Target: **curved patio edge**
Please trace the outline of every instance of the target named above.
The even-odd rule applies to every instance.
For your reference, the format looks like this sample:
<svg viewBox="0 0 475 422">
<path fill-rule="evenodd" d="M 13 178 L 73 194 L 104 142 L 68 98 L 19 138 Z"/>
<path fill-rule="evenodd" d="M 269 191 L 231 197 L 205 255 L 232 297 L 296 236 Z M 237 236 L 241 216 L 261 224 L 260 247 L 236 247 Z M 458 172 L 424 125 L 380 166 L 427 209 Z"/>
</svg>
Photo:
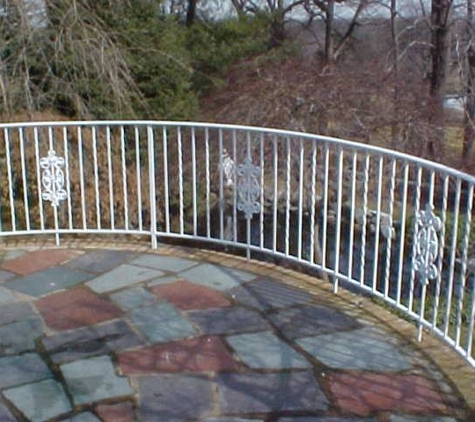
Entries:
<svg viewBox="0 0 475 422">
<path fill-rule="evenodd" d="M 129 236 L 126 240 L 97 238 L 87 240 L 77 239 L 64 239 L 61 246 L 56 246 L 53 239 L 38 238 L 36 241 L 30 237 L 28 239 L 12 238 L 0 241 L 0 251 L 12 249 L 61 249 L 65 248 L 86 250 L 93 249 L 115 249 L 187 258 L 227 267 L 279 280 L 286 284 L 302 288 L 314 295 L 318 298 L 318 304 L 323 304 L 340 311 L 358 321 L 364 321 L 391 333 L 403 344 L 408 345 L 416 351 L 427 364 L 426 368 L 429 372 L 434 371 L 434 376 L 438 377 L 437 373 L 441 373 L 445 379 L 439 380 L 449 384 L 466 406 L 457 417 L 467 421 L 475 414 L 475 396 L 472 389 L 475 384 L 475 369 L 443 341 L 427 332 L 421 342 L 417 342 L 417 328 L 414 324 L 403 319 L 370 297 L 361 296 L 341 289 L 338 294 L 334 294 L 332 285 L 314 277 L 291 269 L 260 261 L 248 260 L 244 258 L 226 253 L 196 248 L 158 244 L 158 250 L 150 249 L 150 244 L 138 239 L 132 242 Z"/>
</svg>

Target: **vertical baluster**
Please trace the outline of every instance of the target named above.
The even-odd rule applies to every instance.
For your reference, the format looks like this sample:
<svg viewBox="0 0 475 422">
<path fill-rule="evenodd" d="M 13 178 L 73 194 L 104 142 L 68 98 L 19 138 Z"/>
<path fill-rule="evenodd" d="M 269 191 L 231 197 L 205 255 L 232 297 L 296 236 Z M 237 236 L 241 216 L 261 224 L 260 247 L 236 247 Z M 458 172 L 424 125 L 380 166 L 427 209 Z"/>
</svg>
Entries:
<svg viewBox="0 0 475 422">
<path fill-rule="evenodd" d="M 474 187 L 471 185 L 468 192 L 467 206 L 464 218 L 465 218 L 464 233 L 462 241 L 462 252 L 461 271 L 459 280 L 459 291 L 457 303 L 456 322 L 456 327 L 455 340 L 456 346 L 459 346 L 461 341 L 462 321 L 462 316 L 464 308 L 464 297 L 466 284 L 467 272 L 468 251 L 471 225 L 472 219 L 473 201 Z"/>
<path fill-rule="evenodd" d="M 260 226 L 259 235 L 259 244 L 261 249 L 265 248 L 264 247 L 264 206 L 265 208 L 264 199 L 265 180 L 265 176 L 264 172 L 265 170 L 264 161 L 264 135 L 262 132 L 260 135 L 260 165 L 259 163 L 260 171 L 260 203 L 261 205 L 259 213 L 259 228 Z"/>
<path fill-rule="evenodd" d="M 303 141 L 300 137 L 299 142 L 299 181 L 298 194 L 299 192 L 298 201 L 298 219 L 297 242 L 297 256 L 300 261 L 302 258 L 302 245 L 303 241 L 302 237 L 303 233 L 303 191 L 304 169 L 304 163 L 305 153 Z"/>
<path fill-rule="evenodd" d="M 383 156 L 379 156 L 379 161 L 378 171 L 377 200 L 376 218 L 375 235 L 374 256 L 373 267 L 372 290 L 373 292 L 377 292 L 378 267 L 379 265 L 379 243 L 380 239 L 381 217 L 382 186 L 383 180 L 382 180 L 384 164 L 384 160 Z"/>
<path fill-rule="evenodd" d="M 395 234 L 393 227 L 394 202 L 395 194 L 396 163 L 396 162 L 393 158 L 391 165 L 390 189 L 389 196 L 389 215 L 387 223 L 386 232 L 386 259 L 385 266 L 384 289 L 384 296 L 386 300 L 389 296 L 390 284 L 391 280 L 390 276 L 391 272 L 391 263 L 392 243 L 393 231 Z"/>
<path fill-rule="evenodd" d="M 147 143 L 148 155 L 149 179 L 150 195 L 149 199 L 150 207 L 150 216 L 151 226 L 150 228 L 152 249 L 156 249 L 158 247 L 157 238 L 157 207 L 156 184 L 155 161 L 155 142 L 153 129 L 151 126 L 147 126 Z"/>
<path fill-rule="evenodd" d="M 223 184 L 224 186 L 223 163 L 223 133 L 221 127 L 219 130 L 219 158 L 218 156 L 219 163 L 219 167 L 218 165 L 219 171 L 219 239 L 223 241 L 224 235 L 224 209 L 226 206 L 226 202 L 224 196 L 224 189 Z M 249 133 L 247 133 L 248 137 L 249 139 Z"/>
<path fill-rule="evenodd" d="M 402 283 L 404 275 L 404 257 L 405 242 L 406 224 L 407 206 L 408 194 L 409 172 L 409 165 L 406 163 L 404 166 L 403 191 L 402 194 L 402 205 L 400 223 L 401 229 L 399 247 L 399 253 L 398 274 L 396 292 L 396 303 L 399 305 L 401 302 L 401 295 Z"/>
<path fill-rule="evenodd" d="M 341 229 L 341 215 L 342 201 L 343 179 L 343 164 L 344 156 L 343 149 L 339 147 L 338 156 L 337 197 L 337 214 L 336 221 L 335 244 L 335 254 L 334 279 L 333 290 L 336 294 L 338 290 L 339 275 L 340 253 Z"/>
<path fill-rule="evenodd" d="M 58 206 L 53 206 L 54 221 L 55 233 L 55 237 L 56 245 L 60 245 L 59 223 L 58 212 Z M 49 150 L 54 152 L 54 138 L 52 128 L 50 125 L 48 128 Z"/>
<path fill-rule="evenodd" d="M 316 180 L 317 154 L 317 141 L 313 140 L 312 144 L 311 159 L 311 187 L 310 210 L 310 255 L 309 259 L 312 264 L 316 264 L 320 265 L 321 263 L 315 261 L 316 250 L 319 250 L 319 242 L 317 234 L 315 230 L 316 222 Z"/>
<path fill-rule="evenodd" d="M 82 127 L 78 126 L 77 130 L 78 134 L 78 155 L 79 165 L 80 187 L 81 207 L 83 231 L 87 231 L 86 207 L 84 185 L 84 168 L 83 159 L 82 136 Z"/>
<path fill-rule="evenodd" d="M 165 218 L 165 232 L 170 234 L 170 218 L 169 195 L 169 185 L 168 162 L 168 150 L 167 127 L 163 126 L 162 132 L 163 146 L 163 172 L 164 194 Z M 153 157 L 150 158 L 153 159 Z"/>
<path fill-rule="evenodd" d="M 129 220 L 128 199 L 128 191 L 127 170 L 126 163 L 125 138 L 125 134 L 124 127 L 120 126 L 121 150 L 122 171 L 123 189 L 124 216 L 124 229 L 127 230 L 129 229 Z"/>
<path fill-rule="evenodd" d="M 93 155 L 94 177 L 95 196 L 96 214 L 96 225 L 98 230 L 102 229 L 101 228 L 101 219 L 100 196 L 99 187 L 98 168 L 97 145 L 97 129 L 94 125 L 92 128 L 92 139 Z"/>
<path fill-rule="evenodd" d="M 458 236 L 459 215 L 461 194 L 461 180 L 457 178 L 457 183 L 455 197 L 454 213 L 453 214 L 452 236 L 451 251 L 449 261 L 449 277 L 447 289 L 447 300 L 445 310 L 443 329 L 444 335 L 448 336 L 450 325 L 450 317 L 452 302 L 452 298 L 454 285 L 455 265 Z"/>
<path fill-rule="evenodd" d="M 40 160 L 39 144 L 38 127 L 34 126 L 34 139 L 35 149 L 36 171 L 37 176 L 38 196 L 38 201 L 40 220 L 40 228 L 43 232 L 45 229 L 44 213 L 42 197 L 42 183 L 41 179 Z"/>
<path fill-rule="evenodd" d="M 238 168 L 234 167 L 233 174 L 233 238 L 234 242 L 238 242 L 238 235 L 237 231 L 238 227 L 237 202 L 237 169 Z M 232 143 L 233 153 L 232 151 L 234 165 L 236 167 L 237 159 L 237 140 L 236 131 L 237 130 L 233 129 L 232 134 Z"/>
<path fill-rule="evenodd" d="M 363 212 L 361 237 L 360 270 L 360 285 L 364 287 L 365 281 L 365 270 L 366 248 L 366 240 L 368 205 L 369 178 L 370 168 L 370 156 L 366 154 L 364 165 L 364 176 L 363 199 Z"/>
<path fill-rule="evenodd" d="M 69 230 L 73 230 L 72 206 L 71 199 L 70 173 L 69 162 L 69 153 L 68 130 L 66 126 L 62 129 L 63 137 L 63 144 L 65 164 L 65 169 L 66 187 L 67 197 L 68 219 L 68 224 Z"/>
<path fill-rule="evenodd" d="M 25 210 L 25 222 L 26 230 L 30 232 L 30 217 L 28 195 L 28 187 L 26 173 L 26 161 L 24 145 L 24 129 L 19 127 L 19 141 L 20 145 L 21 167 L 22 180 L 23 192 L 23 203 Z"/>
<path fill-rule="evenodd" d="M 110 221 L 111 229 L 115 231 L 115 220 L 114 187 L 114 183 L 112 162 L 111 143 L 111 129 L 109 125 L 106 128 L 106 137 L 107 157 L 108 167 L 109 197 L 110 217 Z"/>
<path fill-rule="evenodd" d="M 191 127 L 191 142 L 192 164 L 192 194 L 193 216 L 193 235 L 197 237 L 197 222 L 198 218 L 197 203 L 197 186 L 196 151 L 196 146 L 195 127 Z"/>
<path fill-rule="evenodd" d="M 278 140 L 277 135 L 274 135 L 273 140 L 273 186 L 274 190 L 273 195 L 273 245 L 272 249 L 274 253 L 277 252 L 277 241 L 278 219 L 278 193 L 279 195 L 278 188 Z"/>
<path fill-rule="evenodd" d="M 209 130 L 206 126 L 205 133 L 205 165 L 206 187 L 206 234 L 207 238 L 211 238 L 211 232 L 210 209 L 210 164 L 209 141 Z"/>
<path fill-rule="evenodd" d="M 183 162 L 182 141 L 182 137 L 181 126 L 178 126 L 177 131 L 178 160 L 178 168 L 179 174 L 178 172 L 179 192 L 179 220 L 180 234 L 183 235 L 184 233 L 184 202 L 183 179 Z"/>
<path fill-rule="evenodd" d="M 356 151 L 353 151 L 352 160 L 352 167 L 351 200 L 350 223 L 349 241 L 348 250 L 348 277 L 351 281 L 353 278 L 353 254 L 354 240 L 355 220 L 356 198 L 356 190 L 357 168 L 358 162 L 357 160 L 358 156 Z"/>
<path fill-rule="evenodd" d="M 136 175 L 137 202 L 138 224 L 139 231 L 143 231 L 143 223 L 142 212 L 143 214 L 142 205 L 142 197 L 141 174 L 141 165 L 140 142 L 140 134 L 139 127 L 135 126 L 134 130 L 135 146 Z M 147 139 L 149 135 L 149 130 L 152 130 L 152 137 L 153 135 L 153 129 L 148 126 L 147 129 Z M 153 204 L 150 204 L 151 209 Z"/>
<path fill-rule="evenodd" d="M 285 231 L 285 255 L 288 256 L 289 254 L 289 249 L 290 239 L 289 241 L 290 233 L 290 210 L 291 188 L 291 149 L 290 138 L 286 139 L 287 150 L 287 154 L 286 177 L 286 208 Z"/>
<path fill-rule="evenodd" d="M 4 131 L 5 145 L 6 150 L 7 170 L 8 186 L 10 206 L 12 231 L 15 232 L 16 230 L 16 215 L 14 201 L 13 185 L 12 170 L 11 156 L 10 149 L 10 140 L 9 129 L 5 127 Z"/>
<path fill-rule="evenodd" d="M 322 239 L 322 268 L 327 270 L 327 243 L 328 221 L 328 211 L 329 181 L 329 167 L 330 153 L 328 144 L 325 144 L 324 169 L 324 181 L 323 204 L 323 216 Z"/>
</svg>

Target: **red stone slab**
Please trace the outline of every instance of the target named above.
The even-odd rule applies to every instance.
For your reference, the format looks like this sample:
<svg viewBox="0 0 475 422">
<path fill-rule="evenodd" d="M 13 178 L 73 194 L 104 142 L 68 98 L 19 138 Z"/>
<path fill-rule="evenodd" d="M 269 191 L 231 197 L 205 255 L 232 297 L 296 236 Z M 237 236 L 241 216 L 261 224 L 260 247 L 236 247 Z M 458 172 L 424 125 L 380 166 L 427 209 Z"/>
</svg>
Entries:
<svg viewBox="0 0 475 422">
<path fill-rule="evenodd" d="M 29 252 L 17 258 L 4 262 L 1 268 L 21 275 L 25 275 L 45 270 L 63 263 L 75 258 L 82 253 L 78 251 L 65 249 L 52 249 L 48 250 L 42 250 Z"/>
<path fill-rule="evenodd" d="M 238 364 L 225 347 L 222 341 L 217 337 L 199 337 L 180 341 L 176 341 L 164 344 L 160 344 L 132 351 L 122 353 L 118 355 L 118 360 L 119 366 L 125 375 L 133 375 L 158 373 L 225 371 L 232 371 L 238 369 Z"/>
<path fill-rule="evenodd" d="M 95 324 L 120 317 L 123 313 L 117 306 L 101 298 L 86 288 L 83 287 L 49 295 L 34 302 L 34 304 L 42 316 L 49 327 L 56 330 L 68 330 Z"/>
<path fill-rule="evenodd" d="M 128 402 L 122 402 L 117 404 L 101 404 L 96 407 L 96 412 L 97 414 L 103 422 L 134 422 L 134 415 L 132 403 Z"/>
<path fill-rule="evenodd" d="M 225 307 L 230 306 L 230 301 L 219 292 L 204 286 L 193 283 L 183 280 L 179 280 L 170 284 L 158 285 L 152 288 L 152 292 L 160 298 L 168 301 L 173 304 L 178 308 L 182 310 L 193 310 L 215 308 Z"/>
<path fill-rule="evenodd" d="M 432 414 L 443 413 L 448 409 L 436 385 L 424 378 L 417 375 L 406 375 L 371 373 L 347 373 L 345 374 L 335 374 L 330 377 L 330 387 L 337 405 L 342 409 L 345 414 L 351 414 L 361 416 L 368 416 L 377 412 L 386 411 L 414 414 Z"/>
</svg>

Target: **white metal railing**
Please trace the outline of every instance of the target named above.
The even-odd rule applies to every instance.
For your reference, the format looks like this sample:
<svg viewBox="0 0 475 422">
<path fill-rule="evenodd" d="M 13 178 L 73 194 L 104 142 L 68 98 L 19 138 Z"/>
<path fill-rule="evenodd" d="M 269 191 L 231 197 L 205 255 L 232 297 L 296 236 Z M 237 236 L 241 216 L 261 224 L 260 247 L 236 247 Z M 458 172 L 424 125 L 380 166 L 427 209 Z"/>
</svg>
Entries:
<svg viewBox="0 0 475 422">
<path fill-rule="evenodd" d="M 0 237 L 29 234 L 51 233 L 59 240 L 62 235 L 73 233 L 118 233 L 150 235 L 153 248 L 159 239 L 171 238 L 201 241 L 240 248 L 257 258 L 278 257 L 317 270 L 334 284 L 335 292 L 340 284 L 379 297 L 418 322 L 420 335 L 423 326 L 433 330 L 475 366 L 474 338 L 475 304 L 475 235 L 472 221 L 475 178 L 444 166 L 400 153 L 334 138 L 263 128 L 197 123 L 141 121 L 104 122 L 54 122 L 5 124 L 0 126 Z"/>
</svg>

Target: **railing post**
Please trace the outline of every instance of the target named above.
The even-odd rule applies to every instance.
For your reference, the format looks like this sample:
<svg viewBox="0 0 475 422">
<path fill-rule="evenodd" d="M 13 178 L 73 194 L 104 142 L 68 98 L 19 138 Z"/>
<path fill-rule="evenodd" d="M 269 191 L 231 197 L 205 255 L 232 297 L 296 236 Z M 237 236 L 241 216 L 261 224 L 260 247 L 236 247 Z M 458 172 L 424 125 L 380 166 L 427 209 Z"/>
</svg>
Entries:
<svg viewBox="0 0 475 422">
<path fill-rule="evenodd" d="M 157 216 L 156 207 L 156 197 L 155 174 L 155 165 L 154 142 L 154 135 L 152 126 L 147 126 L 148 157 L 149 169 L 149 190 L 150 212 L 150 223 L 151 245 L 152 249 L 157 249 L 158 245 L 157 240 L 157 223 L 156 214 Z"/>
</svg>

